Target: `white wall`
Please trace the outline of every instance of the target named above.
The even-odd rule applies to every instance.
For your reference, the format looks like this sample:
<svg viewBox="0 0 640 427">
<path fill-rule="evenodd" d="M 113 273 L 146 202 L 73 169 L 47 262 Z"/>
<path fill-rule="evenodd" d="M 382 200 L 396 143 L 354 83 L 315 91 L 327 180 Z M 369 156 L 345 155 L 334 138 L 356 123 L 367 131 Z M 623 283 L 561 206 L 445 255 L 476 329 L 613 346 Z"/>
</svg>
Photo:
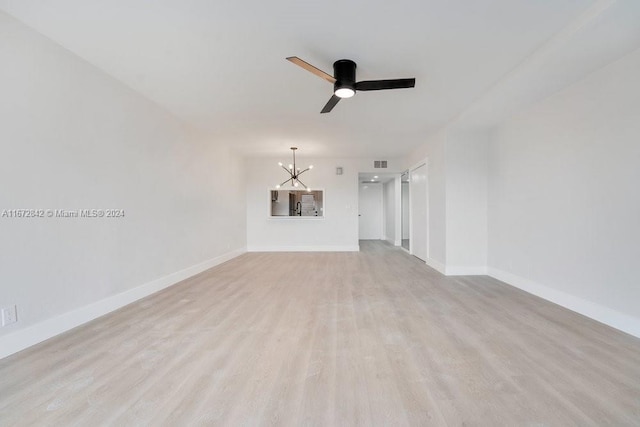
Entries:
<svg viewBox="0 0 640 427">
<path fill-rule="evenodd" d="M 0 261 L 0 306 L 17 304 L 19 323 L 0 329 L 0 357 L 88 320 L 241 252 L 246 243 L 242 164 L 239 158 L 209 139 L 196 136 L 168 113 L 82 60 L 4 14 L 0 13 L 0 149 L 0 209 L 124 209 L 125 218 L 0 218 L 0 239 L 4 249 Z"/>
<path fill-rule="evenodd" d="M 640 102 L 640 50 L 604 68 L 564 91 L 536 105 L 529 111 L 514 117 L 497 128 L 490 146 L 489 201 L 489 245 L 488 260 L 491 274 L 508 282 L 640 337 L 640 295 L 638 259 L 640 252 Z"/>
<path fill-rule="evenodd" d="M 396 179 L 393 179 L 383 184 L 383 195 L 384 217 L 384 239 L 392 244 L 396 244 L 396 212 L 397 208 L 396 197 Z"/>
<path fill-rule="evenodd" d="M 465 128 L 455 121 L 438 133 L 427 138 L 404 162 L 407 167 L 427 157 L 429 166 L 429 197 L 430 265 L 447 274 L 481 274 L 485 271 L 501 280 L 627 332 L 640 337 L 640 291 L 636 258 L 640 251 L 640 142 L 640 88 L 637 78 L 640 73 L 640 50 L 635 52 L 597 71 L 584 80 L 518 114 L 491 130 Z"/>
<path fill-rule="evenodd" d="M 450 275 L 455 274 L 486 274 L 487 252 L 487 164 L 488 132 L 473 132 L 456 129 L 449 131 L 445 150 L 446 166 L 446 242 L 446 273 Z"/>
<path fill-rule="evenodd" d="M 304 174 L 303 182 L 314 189 L 325 189 L 325 219 L 268 219 L 268 190 L 286 179 L 286 173 L 277 165 L 278 161 L 288 163 L 291 156 L 291 150 L 283 149 L 282 156 L 275 158 L 246 158 L 246 191 L 247 245 L 249 251 L 308 251 L 359 251 L 358 238 L 358 172 L 397 172 L 401 163 L 396 159 L 388 159 L 388 170 L 373 169 L 373 159 L 333 158 L 309 158 L 304 156 L 304 146 L 300 146 L 296 158 L 300 165 L 314 164 L 314 169 Z M 335 169 L 339 166 L 343 168 L 343 175 L 336 175 Z"/>
</svg>

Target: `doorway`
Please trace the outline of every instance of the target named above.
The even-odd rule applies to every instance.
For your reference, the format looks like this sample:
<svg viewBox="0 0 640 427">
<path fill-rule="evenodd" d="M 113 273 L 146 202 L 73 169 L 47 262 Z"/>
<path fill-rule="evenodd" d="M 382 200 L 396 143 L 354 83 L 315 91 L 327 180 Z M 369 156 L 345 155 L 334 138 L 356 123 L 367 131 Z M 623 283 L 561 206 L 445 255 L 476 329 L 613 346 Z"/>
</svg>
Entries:
<svg viewBox="0 0 640 427">
<path fill-rule="evenodd" d="M 359 211 L 359 240 L 378 240 L 382 239 L 383 221 L 383 197 L 382 186 L 379 182 L 360 183 L 359 188 L 359 201 L 358 205 Z"/>
</svg>

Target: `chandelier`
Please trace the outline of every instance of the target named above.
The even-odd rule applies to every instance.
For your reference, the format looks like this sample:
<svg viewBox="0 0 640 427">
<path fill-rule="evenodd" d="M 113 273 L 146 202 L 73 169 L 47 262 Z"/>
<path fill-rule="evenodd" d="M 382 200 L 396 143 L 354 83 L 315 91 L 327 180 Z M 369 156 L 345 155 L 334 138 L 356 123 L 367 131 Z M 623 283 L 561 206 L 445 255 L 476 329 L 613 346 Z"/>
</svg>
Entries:
<svg viewBox="0 0 640 427">
<path fill-rule="evenodd" d="M 279 162 L 278 165 L 284 169 L 289 175 L 289 178 L 280 184 L 275 187 L 279 189 L 282 186 L 290 182 L 293 187 L 298 187 L 301 185 L 309 192 L 312 190 L 302 182 L 298 177 L 308 170 L 313 169 L 313 165 L 309 165 L 309 167 L 303 170 L 296 167 L 296 163 L 295 154 L 297 147 L 290 147 L 293 153 L 293 163 L 288 165 L 288 168 L 284 166 L 282 162 Z"/>
</svg>

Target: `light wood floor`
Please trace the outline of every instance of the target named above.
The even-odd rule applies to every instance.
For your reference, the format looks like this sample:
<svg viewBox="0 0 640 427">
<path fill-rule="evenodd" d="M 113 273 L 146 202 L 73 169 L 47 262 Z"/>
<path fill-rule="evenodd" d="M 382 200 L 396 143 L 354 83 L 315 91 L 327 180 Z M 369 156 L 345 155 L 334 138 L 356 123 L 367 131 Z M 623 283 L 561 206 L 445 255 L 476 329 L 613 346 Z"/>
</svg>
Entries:
<svg viewBox="0 0 640 427">
<path fill-rule="evenodd" d="M 401 250 L 379 242 L 363 242 L 361 253 L 253 253 L 244 255 L 146 299 L 27 350 L 0 361 L 0 425 L 116 425 L 310 425 L 333 426 L 372 425 L 560 425 L 640 425 L 640 340 L 612 329 L 486 277 L 446 278 Z"/>
</svg>

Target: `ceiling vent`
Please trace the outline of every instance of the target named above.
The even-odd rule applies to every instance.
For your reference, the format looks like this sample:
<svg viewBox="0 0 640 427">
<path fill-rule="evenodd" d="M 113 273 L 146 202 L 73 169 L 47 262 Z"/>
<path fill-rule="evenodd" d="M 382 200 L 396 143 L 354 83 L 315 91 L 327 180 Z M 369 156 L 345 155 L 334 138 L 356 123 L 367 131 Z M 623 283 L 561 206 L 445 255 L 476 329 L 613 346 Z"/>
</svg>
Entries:
<svg viewBox="0 0 640 427">
<path fill-rule="evenodd" d="M 387 161 L 385 160 L 375 160 L 374 163 L 374 168 L 387 168 Z"/>
</svg>

